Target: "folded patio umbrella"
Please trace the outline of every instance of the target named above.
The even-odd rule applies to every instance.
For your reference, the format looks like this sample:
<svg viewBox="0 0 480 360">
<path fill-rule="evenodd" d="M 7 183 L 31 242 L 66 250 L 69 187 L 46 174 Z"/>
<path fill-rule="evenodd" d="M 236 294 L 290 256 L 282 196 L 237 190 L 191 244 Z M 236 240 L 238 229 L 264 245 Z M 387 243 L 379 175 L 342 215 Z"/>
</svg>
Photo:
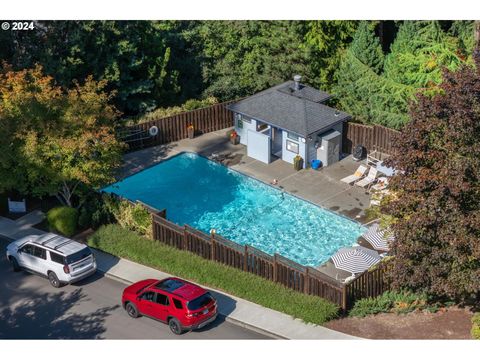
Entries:
<svg viewBox="0 0 480 360">
<path fill-rule="evenodd" d="M 378 263 L 381 259 L 380 255 L 376 251 L 360 246 L 353 247 L 349 247 L 343 248 L 339 250 L 331 258 L 336 268 L 350 272 L 353 274 L 355 274 L 363 272 L 372 266 Z"/>
<path fill-rule="evenodd" d="M 391 242 L 395 241 L 394 240 L 394 235 L 390 230 L 386 229 L 380 229 L 379 223 L 375 223 L 370 226 L 365 234 L 363 234 L 363 238 L 371 244 L 374 249 L 384 251 L 389 251 Z"/>
</svg>

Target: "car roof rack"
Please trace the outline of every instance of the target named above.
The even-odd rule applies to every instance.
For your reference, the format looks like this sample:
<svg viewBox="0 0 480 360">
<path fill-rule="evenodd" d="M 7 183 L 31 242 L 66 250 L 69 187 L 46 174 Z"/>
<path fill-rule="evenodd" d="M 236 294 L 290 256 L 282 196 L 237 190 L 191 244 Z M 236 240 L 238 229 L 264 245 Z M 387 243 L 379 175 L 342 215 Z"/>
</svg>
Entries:
<svg viewBox="0 0 480 360">
<path fill-rule="evenodd" d="M 59 238 L 61 238 L 61 236 L 57 235 L 55 235 L 46 240 L 41 243 L 42 246 L 44 246 L 48 243 Z"/>
<path fill-rule="evenodd" d="M 58 250 L 59 248 L 64 246 L 70 243 L 75 242 L 75 240 L 71 239 L 67 239 L 67 241 L 66 241 L 62 243 L 61 243 L 53 248 L 54 250 Z"/>
</svg>

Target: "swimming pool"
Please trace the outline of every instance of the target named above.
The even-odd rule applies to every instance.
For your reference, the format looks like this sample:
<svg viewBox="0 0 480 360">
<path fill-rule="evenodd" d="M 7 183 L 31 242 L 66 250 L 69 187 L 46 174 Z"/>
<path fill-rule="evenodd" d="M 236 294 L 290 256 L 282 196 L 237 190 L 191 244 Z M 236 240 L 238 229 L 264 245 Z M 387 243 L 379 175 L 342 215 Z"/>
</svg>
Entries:
<svg viewBox="0 0 480 360">
<path fill-rule="evenodd" d="M 167 218 L 180 225 L 187 224 L 207 233 L 212 229 L 224 237 L 237 243 L 250 245 L 270 254 L 278 253 L 303 265 L 317 266 L 325 261 L 341 247 L 352 245 L 366 229 L 358 223 L 308 202 L 193 153 L 182 153 L 103 189 L 103 191 L 117 194 L 132 201 L 139 200 L 157 209 L 167 209 Z"/>
</svg>

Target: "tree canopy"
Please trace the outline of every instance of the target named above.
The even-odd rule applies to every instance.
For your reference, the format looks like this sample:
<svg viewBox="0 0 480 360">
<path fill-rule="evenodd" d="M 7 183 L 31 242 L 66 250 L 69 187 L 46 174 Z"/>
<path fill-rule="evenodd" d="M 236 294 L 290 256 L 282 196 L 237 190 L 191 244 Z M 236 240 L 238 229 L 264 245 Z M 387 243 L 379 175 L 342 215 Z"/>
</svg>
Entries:
<svg viewBox="0 0 480 360">
<path fill-rule="evenodd" d="M 17 190 L 23 193 L 39 196 L 54 195 L 64 204 L 71 206 L 73 197 L 80 185 L 84 184 L 96 188 L 112 180 L 112 171 L 120 164 L 122 145 L 116 138 L 113 129 L 118 112 L 110 103 L 112 95 L 105 92 L 106 81 L 95 82 L 90 76 L 82 84 L 75 82 L 73 87 L 67 91 L 56 85 L 52 77 L 44 75 L 41 66 L 37 67 L 16 72 L 6 66 L 0 74 L 0 126 L 2 130 L 0 141 L 0 191 Z"/>
<path fill-rule="evenodd" d="M 247 96 L 300 74 L 306 83 L 336 95 L 335 101 L 356 120 L 399 128 L 407 121 L 407 103 L 418 90 L 435 94 L 444 67 L 454 71 L 464 62 L 471 63 L 474 42 L 472 21 L 329 21 L 37 21 L 35 31 L 17 31 L 0 32 L 0 58 L 10 64 L 15 71 L 32 68 L 37 64 L 64 90 L 74 87 L 74 80 L 81 81 L 91 75 L 94 81 L 107 81 L 105 91 L 116 93 L 112 100 L 116 107 L 128 117 L 139 117 L 156 109 L 180 105 L 190 99 L 203 99 L 213 96 L 222 101 Z M 371 108 L 363 109 L 364 104 Z"/>
</svg>

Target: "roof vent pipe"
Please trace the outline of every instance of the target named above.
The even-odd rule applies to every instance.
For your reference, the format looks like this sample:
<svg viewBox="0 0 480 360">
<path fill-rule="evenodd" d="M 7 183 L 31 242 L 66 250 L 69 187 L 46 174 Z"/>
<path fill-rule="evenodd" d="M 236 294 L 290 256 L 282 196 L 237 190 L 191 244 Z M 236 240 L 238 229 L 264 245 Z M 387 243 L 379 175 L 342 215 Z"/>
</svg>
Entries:
<svg viewBox="0 0 480 360">
<path fill-rule="evenodd" d="M 294 78 L 294 87 L 296 91 L 300 90 L 300 82 L 302 78 L 300 75 L 295 75 Z"/>
</svg>

